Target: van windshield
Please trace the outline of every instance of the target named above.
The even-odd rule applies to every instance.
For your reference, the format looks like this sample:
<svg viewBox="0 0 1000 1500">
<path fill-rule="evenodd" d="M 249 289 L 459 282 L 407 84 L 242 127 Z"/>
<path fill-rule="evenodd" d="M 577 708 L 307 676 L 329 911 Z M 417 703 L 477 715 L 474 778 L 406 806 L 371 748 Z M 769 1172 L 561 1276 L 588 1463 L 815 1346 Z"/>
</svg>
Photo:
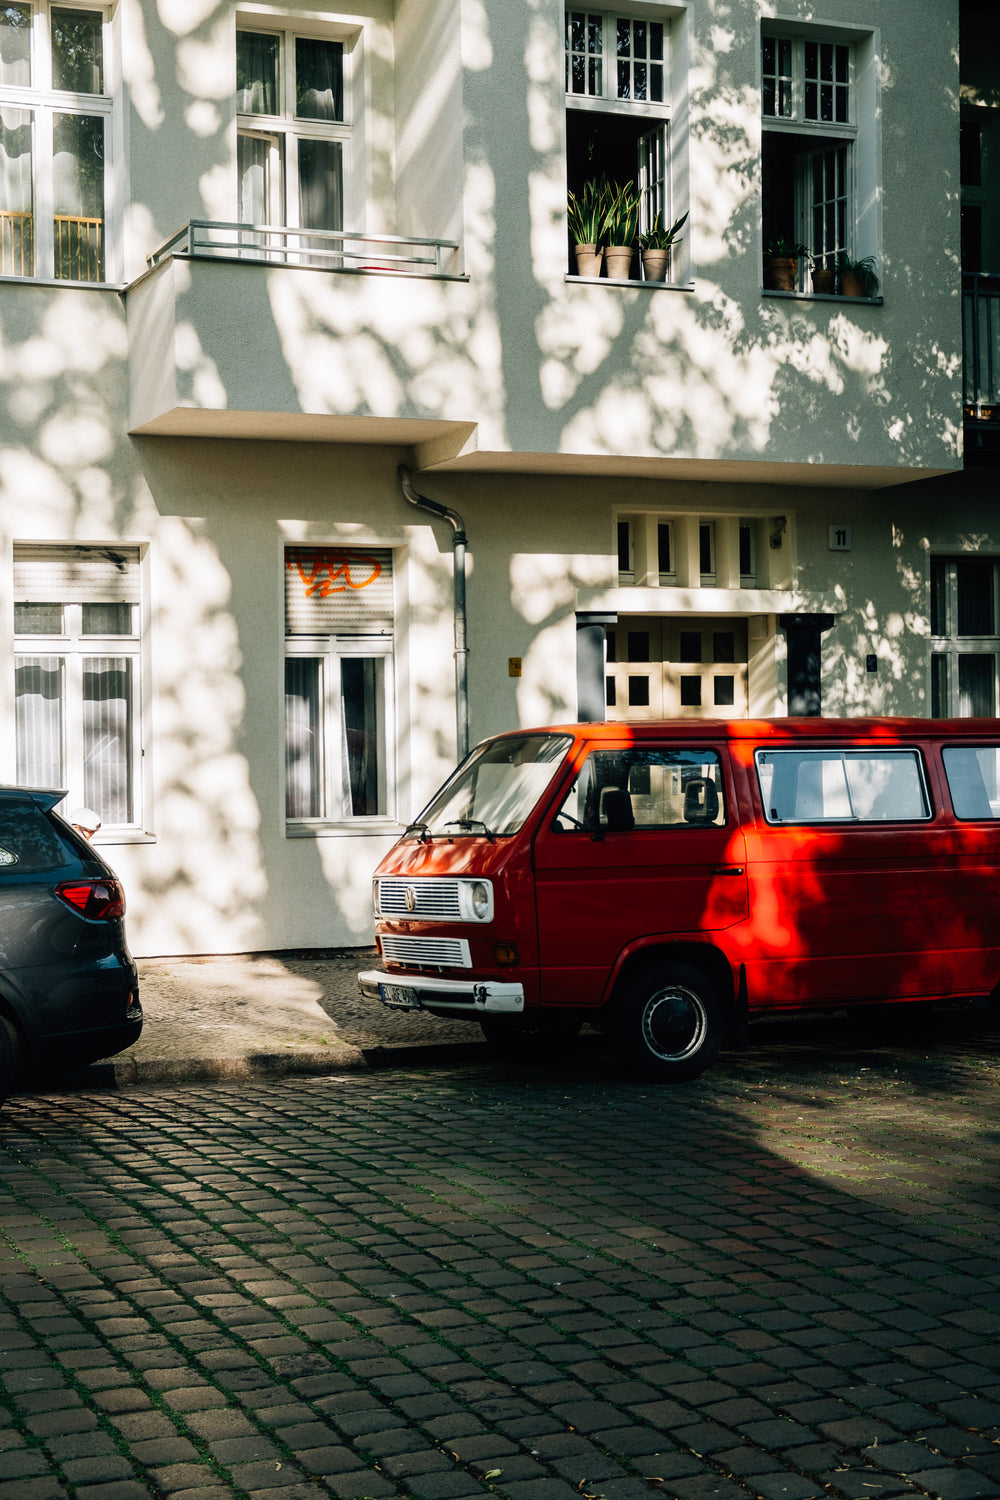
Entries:
<svg viewBox="0 0 1000 1500">
<path fill-rule="evenodd" d="M 507 836 L 517 833 L 553 779 L 573 742 L 570 735 L 529 734 L 488 742 L 476 749 L 409 828 L 414 837 L 447 836 Z"/>
</svg>

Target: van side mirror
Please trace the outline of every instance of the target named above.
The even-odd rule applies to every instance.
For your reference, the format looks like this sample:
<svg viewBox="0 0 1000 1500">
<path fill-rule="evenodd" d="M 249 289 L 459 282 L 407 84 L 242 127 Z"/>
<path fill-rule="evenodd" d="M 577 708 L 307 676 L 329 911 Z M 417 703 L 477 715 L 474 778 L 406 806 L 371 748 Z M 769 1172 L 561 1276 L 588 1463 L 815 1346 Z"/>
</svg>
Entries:
<svg viewBox="0 0 1000 1500">
<path fill-rule="evenodd" d="M 602 821 L 609 832 L 631 831 L 635 825 L 635 820 L 631 797 L 628 791 L 621 789 L 609 788 L 602 791 L 601 802 Z"/>
</svg>

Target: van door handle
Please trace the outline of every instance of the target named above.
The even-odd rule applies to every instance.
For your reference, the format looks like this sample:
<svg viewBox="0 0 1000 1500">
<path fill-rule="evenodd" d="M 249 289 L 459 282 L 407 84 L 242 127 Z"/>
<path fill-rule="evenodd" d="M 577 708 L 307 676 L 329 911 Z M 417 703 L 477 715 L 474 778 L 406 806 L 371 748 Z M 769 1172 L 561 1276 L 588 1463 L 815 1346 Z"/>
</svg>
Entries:
<svg viewBox="0 0 1000 1500">
<path fill-rule="evenodd" d="M 713 867 L 709 870 L 712 875 L 731 875 L 738 876 L 744 874 L 744 867 L 736 865 Z"/>
</svg>

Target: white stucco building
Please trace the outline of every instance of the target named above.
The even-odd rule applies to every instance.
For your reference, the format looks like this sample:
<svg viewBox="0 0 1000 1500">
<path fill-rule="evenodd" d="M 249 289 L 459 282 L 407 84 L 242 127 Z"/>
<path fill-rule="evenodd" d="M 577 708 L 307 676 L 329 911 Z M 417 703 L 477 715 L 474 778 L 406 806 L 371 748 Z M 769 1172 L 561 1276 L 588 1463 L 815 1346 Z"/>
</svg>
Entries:
<svg viewBox="0 0 1000 1500">
<path fill-rule="evenodd" d="M 554 0 L 366 0 L 355 6 L 212 0 L 11 0 L 0 16 L 0 679 L 4 719 L 0 779 L 65 787 L 104 818 L 98 841 L 128 884 L 131 944 L 140 955 L 362 945 L 370 940 L 369 877 L 376 860 L 455 762 L 466 716 L 456 710 L 453 535 L 466 534 L 468 736 L 589 716 L 998 712 L 1000 524 L 988 436 L 994 411 L 1000 220 L 990 209 L 1000 158 L 997 23 L 981 8 L 951 0 L 824 0 L 816 15 L 791 0 L 642 0 L 582 11 Z M 665 281 L 578 274 L 567 231 L 567 192 L 600 175 L 637 185 L 643 222 L 688 216 Z M 867 299 L 814 292 L 804 256 L 790 292 L 765 287 L 764 248 L 780 236 L 803 245 L 818 264 L 872 257 L 880 285 Z M 453 513 L 451 519 L 411 503 L 414 493 Z"/>
</svg>

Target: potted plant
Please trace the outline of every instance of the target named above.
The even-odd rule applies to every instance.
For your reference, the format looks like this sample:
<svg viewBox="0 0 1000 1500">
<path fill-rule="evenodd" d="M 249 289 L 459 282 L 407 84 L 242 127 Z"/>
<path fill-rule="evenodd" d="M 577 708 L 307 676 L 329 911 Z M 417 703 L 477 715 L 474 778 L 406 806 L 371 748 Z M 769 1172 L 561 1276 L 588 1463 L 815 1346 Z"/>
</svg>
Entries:
<svg viewBox="0 0 1000 1500">
<path fill-rule="evenodd" d="M 821 259 L 812 263 L 812 286 L 814 294 L 829 295 L 835 295 L 837 287 L 837 270 L 835 264 L 827 264 Z"/>
<path fill-rule="evenodd" d="M 766 242 L 764 249 L 764 283 L 766 290 L 791 291 L 796 290 L 799 259 L 807 257 L 809 253 L 807 246 L 791 241 L 781 235 Z"/>
<path fill-rule="evenodd" d="M 640 202 L 638 190 L 634 182 L 609 184 L 607 206 L 603 226 L 603 237 L 606 242 L 605 255 L 605 268 L 609 278 L 630 279 L 631 266 L 638 229 Z"/>
<path fill-rule="evenodd" d="M 855 260 L 845 254 L 840 255 L 838 265 L 839 292 L 842 296 L 872 298 L 878 295 L 880 283 L 876 268 L 875 257 L 869 256 Z"/>
<path fill-rule="evenodd" d="M 585 180 L 579 196 L 570 191 L 567 200 L 567 217 L 570 236 L 574 244 L 578 276 L 600 276 L 602 260 L 601 238 L 609 199 L 609 189 L 606 176 Z"/>
<path fill-rule="evenodd" d="M 687 212 L 668 229 L 663 226 L 661 214 L 658 212 L 653 219 L 648 230 L 639 235 L 639 240 L 644 280 L 665 282 L 670 258 L 671 247 L 681 238 L 679 232 L 688 218 Z"/>
</svg>

